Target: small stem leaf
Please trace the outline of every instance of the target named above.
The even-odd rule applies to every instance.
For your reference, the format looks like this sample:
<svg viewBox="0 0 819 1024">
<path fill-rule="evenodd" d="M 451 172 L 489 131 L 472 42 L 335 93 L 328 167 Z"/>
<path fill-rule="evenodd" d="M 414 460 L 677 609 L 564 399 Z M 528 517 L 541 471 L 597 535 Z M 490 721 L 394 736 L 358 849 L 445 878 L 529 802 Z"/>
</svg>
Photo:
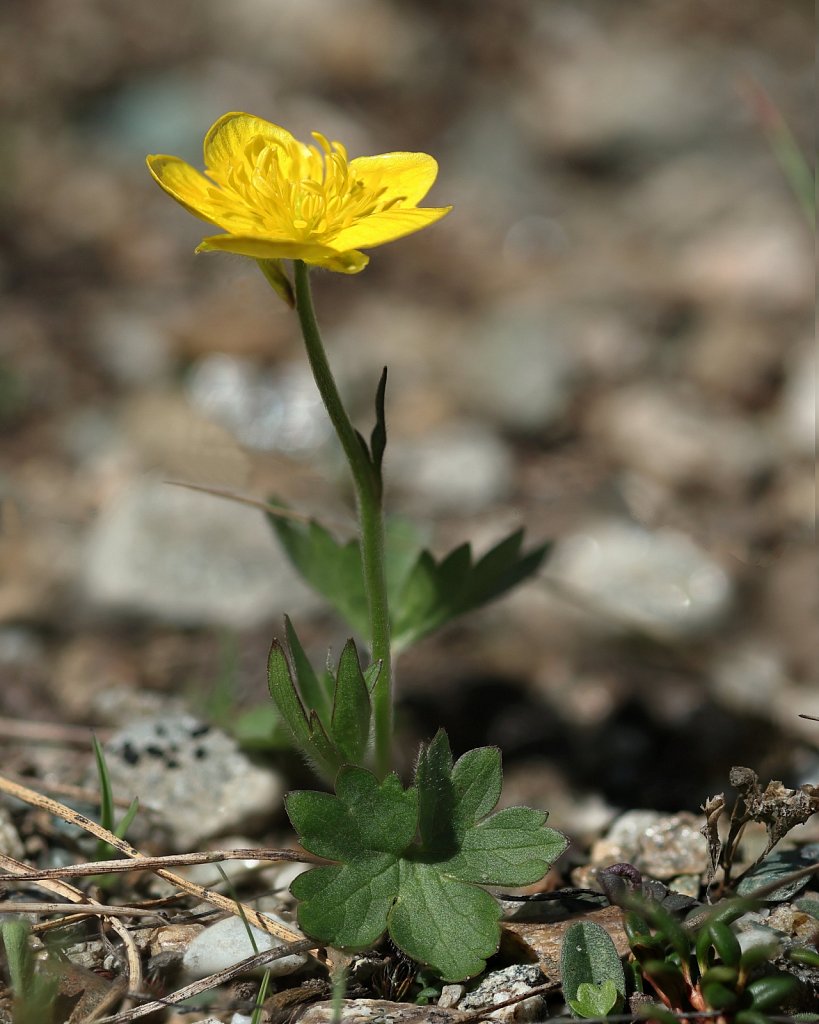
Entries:
<svg viewBox="0 0 819 1024">
<path fill-rule="evenodd" d="M 310 737 L 309 744 L 305 750 L 307 756 L 327 779 L 332 781 L 343 762 L 341 755 L 329 737 L 325 728 L 315 711 L 310 711 L 308 720 Z"/>
<path fill-rule="evenodd" d="M 723 922 L 713 922 L 707 927 L 714 948 L 724 964 L 734 967 L 738 966 L 742 951 L 737 937 L 728 925 Z"/>
<path fill-rule="evenodd" d="M 295 308 L 295 295 L 292 283 L 285 274 L 283 268 L 283 261 L 279 259 L 257 259 L 257 263 L 268 282 L 279 296 L 291 309 Z"/>
<path fill-rule="evenodd" d="M 292 677 L 291 669 L 282 644 L 274 638 L 268 658 L 268 686 L 270 694 L 283 719 L 292 733 L 297 746 L 303 750 L 308 747 L 310 739 L 310 730 L 307 715 Z"/>
<path fill-rule="evenodd" d="M 546 556 L 549 545 L 545 544 L 525 554 L 521 554 L 523 531 L 516 531 L 493 548 L 478 561 L 474 563 L 470 545 L 462 544 L 439 562 L 427 550 L 420 553 L 401 590 L 396 593 L 393 602 L 394 645 L 398 648 L 404 648 L 445 623 L 498 597 L 538 570 Z"/>
<path fill-rule="evenodd" d="M 309 710 L 315 710 L 323 722 L 329 721 L 332 707 L 332 690 L 316 674 L 303 648 L 290 618 L 286 615 L 284 620 L 286 640 L 303 706 Z"/>
<path fill-rule="evenodd" d="M 387 378 L 387 367 L 384 367 L 377 389 L 375 404 L 376 414 L 376 422 L 371 434 L 370 446 L 372 463 L 380 485 L 381 481 L 381 469 L 387 438 L 385 412 L 385 398 Z"/>
<path fill-rule="evenodd" d="M 441 872 L 436 864 L 402 859 L 400 893 L 388 917 L 390 936 L 397 946 L 414 959 L 433 965 L 444 981 L 458 981 L 478 974 L 485 968 L 485 960 L 496 952 L 500 941 L 500 908 L 496 900 L 485 891 Z M 435 906 L 435 914 L 419 913 L 420 908 Z"/>
<path fill-rule="evenodd" d="M 337 775 L 335 796 L 305 792 L 289 794 L 286 803 L 288 813 L 305 849 L 341 863 L 336 866 L 315 868 L 298 877 L 291 890 L 300 901 L 299 924 L 312 937 L 341 947 L 358 948 L 372 942 L 388 928 L 393 941 L 410 957 L 429 966 L 449 982 L 479 973 L 500 942 L 499 909 L 493 897 L 472 883 L 515 885 L 538 880 L 566 845 L 565 837 L 543 826 L 544 813 L 516 807 L 490 816 L 499 796 L 501 759 L 494 747 L 472 751 L 454 764 L 446 735 L 441 731 L 419 756 L 414 787 L 405 790 L 393 772 L 382 781 L 361 767 L 343 766 Z"/>
<path fill-rule="evenodd" d="M 625 977 L 621 961 L 613 942 L 607 931 L 595 922 L 579 921 L 566 929 L 561 949 L 561 973 L 565 999 L 576 1016 L 572 1003 L 578 1001 L 581 985 L 599 986 L 607 982 L 613 983 L 615 994 L 625 998 Z M 584 1013 L 586 1017 L 592 1013 Z"/>
<path fill-rule="evenodd" d="M 369 691 L 361 670 L 354 642 L 351 638 L 346 644 L 339 660 L 330 728 L 332 741 L 346 763 L 359 765 L 366 754 L 370 734 L 371 714 L 371 705 Z"/>
<path fill-rule="evenodd" d="M 356 538 L 343 543 L 338 541 L 322 526 L 313 520 L 306 524 L 296 522 L 268 511 L 267 516 L 289 560 L 305 581 L 329 601 L 360 637 L 369 637 L 369 620 L 359 543 Z M 286 508 L 285 504 L 274 497 L 270 503 Z"/>
<path fill-rule="evenodd" d="M 794 994 L 798 984 L 795 978 L 789 975 L 780 974 L 755 979 L 748 984 L 746 991 L 751 996 L 753 1009 L 761 1011 L 770 1011 L 779 1009 L 784 1001 Z"/>
<path fill-rule="evenodd" d="M 738 1001 L 738 996 L 736 991 L 720 983 L 711 983 L 706 986 L 703 982 L 702 990 L 702 994 L 709 1009 L 722 1010 L 734 1009 Z"/>
<path fill-rule="evenodd" d="M 139 809 L 139 797 L 134 797 L 122 818 L 113 831 L 117 838 L 124 839 L 128 829 L 134 820 Z"/>
</svg>

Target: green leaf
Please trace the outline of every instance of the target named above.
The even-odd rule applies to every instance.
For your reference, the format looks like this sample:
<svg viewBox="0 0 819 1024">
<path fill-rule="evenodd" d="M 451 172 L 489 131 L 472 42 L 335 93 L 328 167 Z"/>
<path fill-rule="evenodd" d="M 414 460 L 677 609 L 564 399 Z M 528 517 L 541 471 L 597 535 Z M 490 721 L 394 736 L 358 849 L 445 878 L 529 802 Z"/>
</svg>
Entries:
<svg viewBox="0 0 819 1024">
<path fill-rule="evenodd" d="M 404 789 L 394 772 L 381 782 L 363 768 L 345 766 L 338 772 L 335 795 L 298 791 L 286 797 L 287 812 L 303 846 L 312 853 L 340 863 L 311 869 L 296 879 L 290 889 L 299 901 L 299 926 L 314 939 L 344 948 L 363 948 L 374 943 L 385 931 L 409 957 L 432 968 L 447 982 L 477 975 L 500 944 L 499 906 L 492 896 L 475 884 L 525 885 L 540 879 L 568 843 L 563 835 L 544 826 L 546 814 L 516 807 L 490 816 L 501 792 L 500 753 L 493 748 L 474 749 L 454 763 L 445 733 L 440 731 L 419 757 L 414 786 Z"/>
<path fill-rule="evenodd" d="M 446 623 L 499 597 L 539 569 L 546 556 L 549 545 L 544 544 L 522 554 L 523 530 L 515 531 L 475 562 L 469 543 L 461 545 L 439 561 L 427 550 L 419 551 L 420 541 L 417 532 L 401 519 L 387 522 L 385 548 L 387 585 L 392 617 L 392 649 L 397 653 Z M 324 596 L 360 637 L 369 638 L 369 622 L 358 539 L 339 542 L 315 520 L 305 524 L 269 511 L 268 517 L 290 561 L 307 583 Z M 270 503 L 285 507 L 279 499 L 272 497 Z"/>
<path fill-rule="evenodd" d="M 293 286 L 285 274 L 283 268 L 283 261 L 279 259 L 258 259 L 257 262 L 263 274 L 273 289 L 279 296 L 291 309 L 295 308 L 295 296 Z"/>
<path fill-rule="evenodd" d="M 549 545 L 544 544 L 522 555 L 523 530 L 518 530 L 500 542 L 479 560 L 474 563 L 470 544 L 461 545 L 439 562 L 427 551 L 421 552 L 402 589 L 393 599 L 393 644 L 399 650 L 407 647 L 422 637 L 460 615 L 477 608 L 500 596 L 538 570 L 546 557 Z"/>
<path fill-rule="evenodd" d="M 290 618 L 286 615 L 284 619 L 286 642 L 291 658 L 299 691 L 305 708 L 316 711 L 323 722 L 329 721 L 332 707 L 332 679 L 327 674 L 320 680 L 306 655 Z"/>
<path fill-rule="evenodd" d="M 371 459 L 379 484 L 381 481 L 381 472 L 383 457 L 387 441 L 385 411 L 385 397 L 387 377 L 387 367 L 384 367 L 379 383 L 376 396 L 376 423 L 372 431 L 370 443 Z"/>
<path fill-rule="evenodd" d="M 350 639 L 346 643 L 339 660 L 330 725 L 331 738 L 344 761 L 354 765 L 360 764 L 364 758 L 367 750 L 370 732 L 371 712 L 370 694 L 358 658 L 354 642 Z"/>
<path fill-rule="evenodd" d="M 595 1009 L 600 995 L 599 987 L 608 983 L 614 988 L 615 1002 L 618 995 L 625 1000 L 625 977 L 621 961 L 613 942 L 607 931 L 595 922 L 579 921 L 566 930 L 561 949 L 561 976 L 563 984 L 564 998 L 575 1016 L 603 1016 L 614 1006 L 614 1001 L 601 1011 L 588 1013 L 586 1007 L 593 1005 L 587 1001 L 594 991 Z M 580 994 L 583 986 L 587 997 Z"/>
<path fill-rule="evenodd" d="M 294 743 L 314 765 L 319 773 L 331 780 L 344 760 L 331 741 L 323 724 L 314 709 L 306 710 L 299 695 L 284 648 L 278 640 L 273 640 L 268 661 L 268 683 L 269 691 L 279 713 L 292 734 Z"/>
<path fill-rule="evenodd" d="M 251 750 L 280 750 L 294 747 L 292 731 L 285 725 L 279 712 L 275 705 L 269 701 L 263 704 L 253 707 L 242 713 L 233 724 L 232 733 L 243 748 Z"/>
<path fill-rule="evenodd" d="M 579 985 L 576 1000 L 566 1000 L 574 1016 L 594 1018 L 607 1016 L 612 1011 L 619 1013 L 623 1000 L 613 980 L 607 979 L 599 984 L 584 982 Z"/>
<path fill-rule="evenodd" d="M 770 1011 L 779 1009 L 788 998 L 792 996 L 798 984 L 795 978 L 789 975 L 779 974 L 755 979 L 748 984 L 746 991 L 752 1000 L 752 1009 L 763 1011 Z"/>
<path fill-rule="evenodd" d="M 338 541 L 322 526 L 314 520 L 306 524 L 282 517 L 268 510 L 268 518 L 290 561 L 306 582 L 325 597 L 360 637 L 369 638 L 369 621 L 358 539 L 352 539 L 343 543 Z M 282 506 L 282 502 L 273 496 L 269 502 Z"/>
<path fill-rule="evenodd" d="M 778 851 L 771 854 L 744 876 L 737 886 L 736 892 L 742 896 L 752 896 L 756 890 L 787 876 L 802 868 L 806 868 L 816 861 L 819 850 L 819 844 L 811 844 L 801 849 Z M 783 902 L 789 900 L 798 892 L 806 886 L 811 879 L 810 874 L 783 884 L 780 888 L 761 897 L 764 902 Z"/>
</svg>

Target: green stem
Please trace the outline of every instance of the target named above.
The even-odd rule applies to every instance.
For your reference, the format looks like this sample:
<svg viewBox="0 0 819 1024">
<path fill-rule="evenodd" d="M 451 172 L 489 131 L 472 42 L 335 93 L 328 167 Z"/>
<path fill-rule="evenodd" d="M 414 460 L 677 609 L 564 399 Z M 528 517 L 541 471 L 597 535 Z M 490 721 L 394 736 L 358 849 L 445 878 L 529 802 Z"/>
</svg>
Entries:
<svg viewBox="0 0 819 1024">
<path fill-rule="evenodd" d="M 309 281 L 309 269 L 303 261 L 294 261 L 296 305 L 310 365 L 318 389 L 349 464 L 356 493 L 360 527 L 363 574 L 368 605 L 372 661 L 381 663 L 381 669 L 372 695 L 375 727 L 375 765 L 377 774 L 383 778 L 392 767 L 392 717 L 390 629 L 384 558 L 384 527 L 381 481 L 345 410 L 325 353 L 314 311 Z"/>
</svg>

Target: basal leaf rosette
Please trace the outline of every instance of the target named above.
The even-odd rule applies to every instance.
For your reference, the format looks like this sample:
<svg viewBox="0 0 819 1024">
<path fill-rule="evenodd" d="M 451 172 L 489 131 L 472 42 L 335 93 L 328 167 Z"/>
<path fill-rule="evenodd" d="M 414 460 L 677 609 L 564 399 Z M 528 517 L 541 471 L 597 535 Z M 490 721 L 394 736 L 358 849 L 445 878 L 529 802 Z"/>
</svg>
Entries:
<svg viewBox="0 0 819 1024">
<path fill-rule="evenodd" d="M 444 981 L 458 981 L 479 974 L 500 943 L 500 906 L 480 884 L 520 886 L 533 883 L 543 876 L 568 843 L 564 835 L 545 826 L 547 814 L 527 808 L 508 808 L 492 814 L 501 793 L 502 775 L 499 749 L 488 747 L 467 752 L 454 765 L 446 734 L 441 730 L 419 756 L 414 785 L 405 790 L 394 772 L 381 782 L 364 768 L 346 766 L 338 773 L 335 795 L 302 791 L 289 794 L 286 809 L 305 849 L 339 863 L 310 869 L 295 880 L 291 888 L 299 903 L 298 918 L 301 928 L 315 940 L 346 949 L 363 949 L 375 943 L 385 931 L 408 956 L 436 970 Z"/>
<path fill-rule="evenodd" d="M 424 153 L 398 152 L 349 159 L 344 146 L 314 131 L 312 145 L 299 141 L 284 128 L 248 113 L 230 112 L 217 119 L 204 139 L 204 175 L 177 156 L 151 155 L 146 159 L 150 172 L 160 186 L 192 214 L 223 229 L 225 234 L 205 236 L 196 251 L 226 251 L 274 263 L 266 268 L 276 277 L 277 260 L 291 259 L 343 273 L 358 273 L 368 264 L 368 257 L 359 250 L 382 245 L 424 228 L 445 216 L 451 208 L 423 208 L 418 206 L 436 179 L 438 167 L 434 158 Z"/>
</svg>

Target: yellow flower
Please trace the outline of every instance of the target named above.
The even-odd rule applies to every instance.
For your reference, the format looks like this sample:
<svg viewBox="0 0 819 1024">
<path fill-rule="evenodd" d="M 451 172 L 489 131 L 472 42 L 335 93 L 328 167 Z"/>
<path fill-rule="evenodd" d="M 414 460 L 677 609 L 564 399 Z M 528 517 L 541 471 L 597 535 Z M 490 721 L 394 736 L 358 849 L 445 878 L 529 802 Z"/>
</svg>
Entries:
<svg viewBox="0 0 819 1024">
<path fill-rule="evenodd" d="M 343 273 L 358 273 L 369 261 L 359 249 L 377 246 L 424 228 L 446 215 L 451 208 L 418 208 L 437 176 L 437 162 L 424 153 L 395 152 L 349 160 L 343 146 L 313 132 L 314 145 L 303 144 L 281 127 L 246 113 L 226 113 L 211 127 L 204 140 L 205 176 L 180 158 L 164 155 L 148 156 L 148 168 L 159 185 L 190 212 L 228 232 L 204 238 L 196 251 L 228 251 L 260 260 L 294 259 Z"/>
</svg>

